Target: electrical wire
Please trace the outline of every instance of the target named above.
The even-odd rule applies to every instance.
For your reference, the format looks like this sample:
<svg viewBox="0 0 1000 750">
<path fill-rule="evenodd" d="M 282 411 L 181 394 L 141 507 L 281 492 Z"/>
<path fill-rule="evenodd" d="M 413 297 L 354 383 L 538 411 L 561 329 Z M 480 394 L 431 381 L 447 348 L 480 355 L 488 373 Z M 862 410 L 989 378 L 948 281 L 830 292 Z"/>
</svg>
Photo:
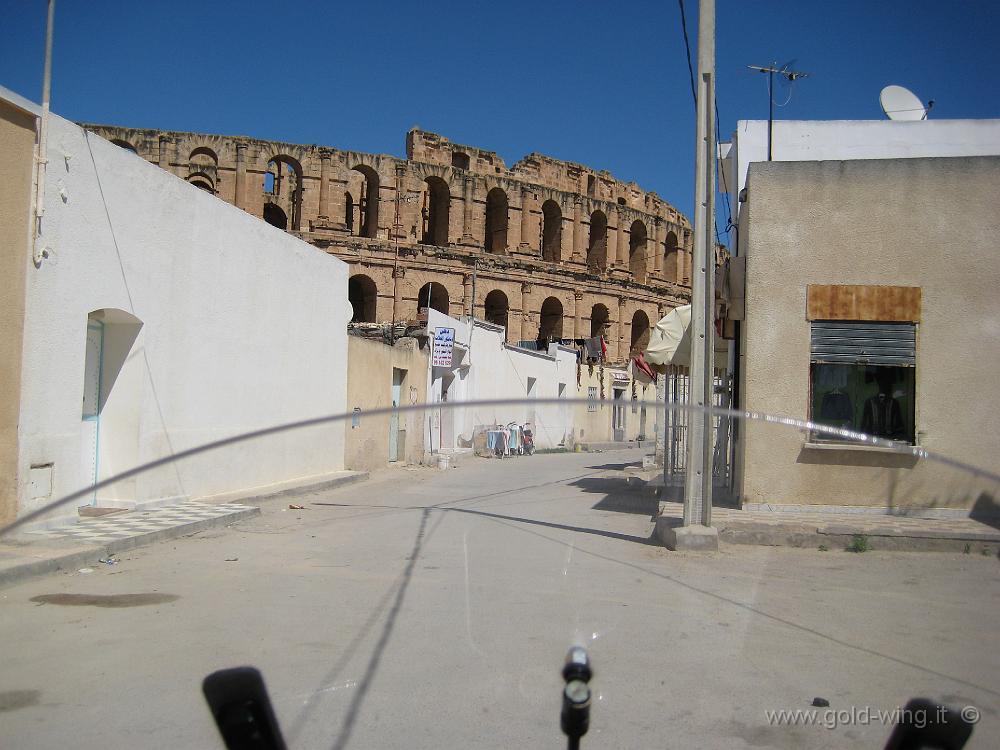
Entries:
<svg viewBox="0 0 1000 750">
<path fill-rule="evenodd" d="M 681 17 L 681 22 L 688 66 L 691 91 L 695 108 L 697 108 L 697 95 L 694 77 L 690 46 L 687 28 L 684 0 L 678 0 Z"/>
<path fill-rule="evenodd" d="M 681 17 L 681 23 L 688 67 L 690 84 L 695 110 L 697 114 L 697 93 L 694 76 L 689 38 L 687 28 L 684 0 L 678 0 Z M 713 216 L 713 222 L 716 239 L 718 245 L 723 245 L 716 217 Z M 728 222 L 726 233 L 728 233 L 732 224 L 728 201 L 728 193 L 726 197 Z M 716 116 L 716 134 L 717 138 L 716 143 L 718 143 L 718 111 L 717 102 L 715 102 Z M 715 161 L 717 173 L 719 168 L 717 156 Z"/>
</svg>

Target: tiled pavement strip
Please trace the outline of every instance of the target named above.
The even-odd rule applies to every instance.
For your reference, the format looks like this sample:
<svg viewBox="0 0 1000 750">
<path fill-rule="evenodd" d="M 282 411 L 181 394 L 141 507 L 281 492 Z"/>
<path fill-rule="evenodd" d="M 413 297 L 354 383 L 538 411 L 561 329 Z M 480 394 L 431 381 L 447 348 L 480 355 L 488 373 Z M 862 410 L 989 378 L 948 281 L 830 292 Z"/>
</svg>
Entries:
<svg viewBox="0 0 1000 750">
<path fill-rule="evenodd" d="M 24 531 L 0 542 L 0 585 L 10 585 L 39 575 L 98 564 L 99 558 L 133 549 L 137 547 L 232 523 L 259 515 L 260 508 L 236 503 L 212 504 L 195 501 L 186 501 L 172 506 L 142 511 L 127 511 L 106 516 L 80 519 L 64 525 Z"/>
<path fill-rule="evenodd" d="M 194 501 L 188 501 L 179 504 L 148 511 L 119 513 L 99 518 L 83 518 L 69 525 L 25 532 L 24 537 L 43 537 L 50 540 L 63 539 L 92 544 L 104 544 L 130 537 L 136 537 L 170 528 L 186 526 L 204 520 L 235 516 L 241 518 L 245 516 L 245 511 L 255 510 L 250 505 L 232 504 L 212 505 Z"/>
</svg>

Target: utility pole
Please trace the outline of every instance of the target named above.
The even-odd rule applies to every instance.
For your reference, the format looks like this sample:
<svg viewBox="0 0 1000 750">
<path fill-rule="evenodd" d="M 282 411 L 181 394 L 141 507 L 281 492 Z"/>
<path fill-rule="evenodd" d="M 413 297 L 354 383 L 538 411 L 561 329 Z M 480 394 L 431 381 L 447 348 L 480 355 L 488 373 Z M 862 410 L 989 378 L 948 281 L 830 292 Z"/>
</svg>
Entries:
<svg viewBox="0 0 1000 750">
<path fill-rule="evenodd" d="M 788 70 L 788 67 L 791 63 L 786 64 L 779 69 L 776 62 L 771 66 L 759 66 L 749 65 L 747 68 L 768 74 L 769 111 L 768 124 L 768 136 L 767 140 L 768 148 L 768 153 L 767 160 L 772 162 L 772 140 L 773 118 L 774 101 L 773 100 L 773 82 L 774 74 L 777 73 L 783 76 L 790 82 L 792 82 L 799 78 L 808 77 L 809 73 Z"/>
<path fill-rule="evenodd" d="M 38 244 L 42 229 L 42 220 L 44 213 L 44 196 L 47 165 L 47 137 L 49 117 L 55 0 L 48 0 L 42 98 L 42 110 L 39 126 L 35 158 L 35 196 L 34 205 L 35 213 L 32 237 L 32 260 L 38 268 L 44 258 L 48 257 L 48 250 Z"/>
<path fill-rule="evenodd" d="M 699 12 L 694 235 L 690 337 L 691 341 L 691 357 L 689 402 L 694 408 L 690 414 L 688 432 L 688 451 L 682 527 L 671 526 L 664 529 L 663 540 L 670 549 L 718 550 L 718 533 L 711 525 L 713 463 L 712 434 L 705 409 L 711 406 L 714 363 L 714 291 L 715 251 L 713 230 L 715 215 L 714 205 L 716 144 L 715 139 L 715 0 L 699 0 Z"/>
</svg>

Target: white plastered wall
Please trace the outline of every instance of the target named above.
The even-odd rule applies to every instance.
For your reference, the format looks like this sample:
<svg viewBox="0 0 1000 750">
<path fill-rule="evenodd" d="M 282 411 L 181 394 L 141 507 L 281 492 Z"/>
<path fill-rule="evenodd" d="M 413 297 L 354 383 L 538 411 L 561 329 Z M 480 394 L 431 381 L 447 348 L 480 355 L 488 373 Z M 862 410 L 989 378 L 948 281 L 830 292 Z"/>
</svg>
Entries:
<svg viewBox="0 0 1000 750">
<path fill-rule="evenodd" d="M 52 464 L 52 496 L 31 499 L 22 485 L 18 507 L 21 515 L 87 485 L 81 421 L 87 315 L 101 309 L 126 311 L 143 324 L 105 401 L 101 419 L 99 477 L 212 441 L 257 429 L 345 410 L 348 303 L 346 264 L 232 206 L 59 117 L 51 117 L 43 243 L 51 257 L 28 269 L 19 461 L 26 477 L 28 466 Z M 233 446 L 110 488 L 99 499 L 141 503 L 215 495 L 328 475 L 344 468 L 344 430 L 340 423 Z"/>
<path fill-rule="evenodd" d="M 568 399 L 575 398 L 576 354 L 553 344 L 547 352 L 532 352 L 504 345 L 503 330 L 487 324 L 470 325 L 430 309 L 428 324 L 430 332 L 439 326 L 456 328 L 455 364 L 448 370 L 432 367 L 429 376 L 429 402 L 440 402 L 443 377 L 451 374 L 454 378 L 449 396 L 450 401 L 516 399 L 516 404 L 496 406 L 479 406 L 431 415 L 428 421 L 431 441 L 427 445 L 434 450 L 452 450 L 466 448 L 476 425 L 531 422 L 536 448 L 553 448 L 563 444 L 573 430 L 573 409 L 559 404 L 524 404 L 528 396 L 529 377 L 535 380 L 531 393 L 536 400 L 560 398 L 559 385 L 564 383 L 563 396 Z M 439 433 L 445 436 L 445 445 L 439 447 L 437 422 L 453 419 L 453 426 L 446 425 Z M 454 436 L 453 444 L 448 444 L 448 435 Z"/>
</svg>

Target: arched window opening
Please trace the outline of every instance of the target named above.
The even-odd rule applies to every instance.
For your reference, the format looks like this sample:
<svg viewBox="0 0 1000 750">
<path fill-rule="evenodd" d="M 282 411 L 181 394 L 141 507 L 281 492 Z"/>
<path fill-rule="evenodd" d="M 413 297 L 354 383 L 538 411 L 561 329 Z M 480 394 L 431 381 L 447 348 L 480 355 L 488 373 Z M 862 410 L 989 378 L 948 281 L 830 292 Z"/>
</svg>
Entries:
<svg viewBox="0 0 1000 750">
<path fill-rule="evenodd" d="M 494 188 L 487 194 L 486 209 L 486 223 L 485 250 L 490 253 L 505 253 L 507 248 L 508 214 L 508 200 L 505 192 L 499 188 Z"/>
<path fill-rule="evenodd" d="M 277 226 L 279 226 L 267 218 L 267 206 L 275 206 L 286 217 L 284 229 L 296 230 L 300 229 L 302 193 L 302 169 L 297 160 L 285 155 L 278 155 L 269 160 L 263 182 L 265 210 L 265 220 Z M 277 212 L 271 211 L 271 216 L 277 216 Z"/>
<path fill-rule="evenodd" d="M 549 344 L 559 342 L 563 336 L 563 306 L 559 299 L 554 297 L 547 297 L 541 306 L 537 342 L 539 350 L 547 350 Z"/>
<path fill-rule="evenodd" d="M 636 282 L 645 283 L 647 272 L 647 229 L 641 220 L 635 220 L 630 227 L 629 252 L 629 265 L 632 276 Z"/>
<path fill-rule="evenodd" d="M 493 290 L 486 296 L 484 304 L 484 314 L 487 322 L 507 328 L 508 322 L 509 304 L 507 296 L 501 290 Z"/>
<path fill-rule="evenodd" d="M 433 309 L 444 314 L 449 314 L 449 296 L 447 290 L 442 284 L 433 282 L 428 282 L 419 289 L 417 302 L 418 314 L 428 308 Z"/>
<path fill-rule="evenodd" d="M 649 342 L 651 332 L 649 319 L 644 311 L 638 310 L 633 315 L 631 325 L 631 334 L 630 357 L 634 357 L 644 352 Z"/>
<path fill-rule="evenodd" d="M 356 165 L 350 171 L 348 182 L 348 194 L 356 197 L 356 202 L 351 206 L 352 218 L 349 224 L 356 229 L 351 231 L 361 237 L 372 238 L 378 237 L 380 189 L 380 181 L 378 173 L 372 168 L 366 165 Z"/>
<path fill-rule="evenodd" d="M 587 257 L 588 270 L 594 274 L 603 273 L 607 267 L 607 217 L 601 210 L 593 212 L 590 218 L 590 230 Z"/>
<path fill-rule="evenodd" d="M 355 206 L 352 194 L 349 191 L 345 193 L 345 212 L 344 223 L 350 235 L 354 233 L 354 218 Z"/>
<path fill-rule="evenodd" d="M 663 273 L 664 278 L 671 281 L 676 281 L 677 277 L 678 247 L 677 235 L 673 231 L 669 231 L 666 236 L 664 252 Z"/>
<path fill-rule="evenodd" d="M 188 182 L 193 185 L 210 193 L 214 194 L 215 192 L 213 181 L 211 177 L 203 173 L 197 173 L 190 175 L 187 179 Z"/>
<path fill-rule="evenodd" d="M 421 211 L 423 225 L 421 239 L 422 244 L 446 246 L 448 242 L 450 195 L 447 183 L 439 177 L 431 176 L 426 179 Z"/>
<path fill-rule="evenodd" d="M 452 167 L 468 170 L 470 167 L 470 158 L 468 154 L 461 152 L 453 152 L 451 161 Z"/>
<path fill-rule="evenodd" d="M 592 306 L 591 319 L 591 337 L 603 336 L 607 339 L 607 330 L 610 324 L 610 317 L 608 308 L 604 305 L 599 303 Z"/>
<path fill-rule="evenodd" d="M 283 230 L 288 230 L 288 219 L 286 214 L 277 204 L 271 203 L 264 204 L 263 216 L 264 220 L 271 225 Z"/>
<path fill-rule="evenodd" d="M 137 148 L 127 141 L 120 139 L 112 139 L 110 142 L 122 148 L 130 151 L 137 154 Z"/>
<path fill-rule="evenodd" d="M 375 282 L 368 276 L 361 274 L 357 274 L 349 278 L 348 289 L 348 297 L 353 310 L 351 322 L 357 322 L 372 323 L 376 322 L 377 306 L 377 288 Z"/>
<path fill-rule="evenodd" d="M 561 258 L 562 213 L 558 203 L 553 200 L 547 200 L 542 204 L 543 221 L 541 249 L 543 260 L 553 263 L 559 263 Z"/>
</svg>

